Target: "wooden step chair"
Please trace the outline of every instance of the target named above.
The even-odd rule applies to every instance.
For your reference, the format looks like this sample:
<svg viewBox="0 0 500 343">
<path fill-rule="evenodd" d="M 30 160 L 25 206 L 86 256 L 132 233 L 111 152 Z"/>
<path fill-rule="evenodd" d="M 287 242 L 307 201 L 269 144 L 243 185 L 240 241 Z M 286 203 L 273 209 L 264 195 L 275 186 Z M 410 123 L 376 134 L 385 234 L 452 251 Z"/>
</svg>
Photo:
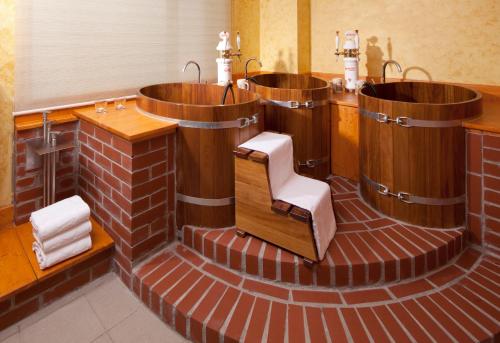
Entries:
<svg viewBox="0 0 500 343">
<path fill-rule="evenodd" d="M 263 240 L 274 244 L 279 247 L 290 251 L 303 257 L 306 264 L 310 266 L 315 262 L 319 262 L 312 226 L 312 217 L 309 211 L 279 200 L 272 199 L 268 171 L 268 156 L 264 153 L 243 148 L 238 148 L 234 151 L 235 171 L 235 198 L 237 235 L 243 236 L 248 233 Z"/>
</svg>

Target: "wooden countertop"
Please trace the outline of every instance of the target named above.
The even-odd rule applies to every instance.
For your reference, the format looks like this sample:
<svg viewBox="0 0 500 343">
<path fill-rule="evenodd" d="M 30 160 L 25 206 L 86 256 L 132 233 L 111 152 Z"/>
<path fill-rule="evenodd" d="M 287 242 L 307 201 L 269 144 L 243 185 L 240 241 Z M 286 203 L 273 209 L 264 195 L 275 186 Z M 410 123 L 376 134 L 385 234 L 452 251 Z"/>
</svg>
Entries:
<svg viewBox="0 0 500 343">
<path fill-rule="evenodd" d="M 37 114 L 32 114 L 20 116 L 15 117 L 15 130 L 20 131 L 42 127 L 42 113 L 35 113 Z M 79 119 L 73 115 L 74 109 L 67 109 L 55 111 L 49 114 L 48 119 L 55 124 L 60 124 L 68 122 L 73 122 Z"/>
<path fill-rule="evenodd" d="M 176 130 L 178 124 L 174 122 L 162 121 L 157 120 L 144 116 L 136 110 L 136 104 L 134 99 L 126 103 L 124 110 L 115 110 L 113 104 L 108 104 L 108 112 L 101 114 L 95 112 L 94 106 L 73 110 L 74 115 L 79 118 L 87 121 L 125 139 L 133 142 L 151 138 L 172 132 Z"/>
</svg>

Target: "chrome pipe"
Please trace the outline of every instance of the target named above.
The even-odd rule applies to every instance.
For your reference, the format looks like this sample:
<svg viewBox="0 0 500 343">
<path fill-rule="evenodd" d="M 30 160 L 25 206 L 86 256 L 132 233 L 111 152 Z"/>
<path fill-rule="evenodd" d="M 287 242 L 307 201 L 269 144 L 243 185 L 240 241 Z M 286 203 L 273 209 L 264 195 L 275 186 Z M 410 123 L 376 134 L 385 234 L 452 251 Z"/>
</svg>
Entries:
<svg viewBox="0 0 500 343">
<path fill-rule="evenodd" d="M 251 61 L 255 61 L 259 63 L 259 64 L 262 69 L 262 62 L 255 57 L 248 58 L 245 64 L 245 72 L 244 76 L 245 80 L 248 80 L 248 66 Z"/>
<path fill-rule="evenodd" d="M 182 70 L 182 72 L 185 72 L 187 68 L 190 64 L 194 64 L 197 67 L 198 71 L 198 83 L 201 83 L 201 69 L 199 65 L 196 61 L 190 60 L 184 66 Z"/>
<path fill-rule="evenodd" d="M 386 60 L 383 65 L 383 69 L 382 82 L 385 83 L 386 81 L 386 69 L 387 65 L 392 64 L 396 65 L 397 69 L 399 73 L 402 73 L 402 69 L 400 64 L 397 61 L 393 60 Z"/>
</svg>

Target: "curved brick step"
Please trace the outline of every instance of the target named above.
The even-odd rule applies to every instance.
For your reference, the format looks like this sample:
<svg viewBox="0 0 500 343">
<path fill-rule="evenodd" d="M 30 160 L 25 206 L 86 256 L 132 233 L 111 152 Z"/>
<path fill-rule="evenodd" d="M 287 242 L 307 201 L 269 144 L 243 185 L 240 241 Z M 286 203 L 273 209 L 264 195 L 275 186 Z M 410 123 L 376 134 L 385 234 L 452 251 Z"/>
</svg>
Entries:
<svg viewBox="0 0 500 343">
<path fill-rule="evenodd" d="M 328 250 L 326 258 L 311 269 L 305 266 L 302 259 L 284 250 L 250 236 L 242 238 L 235 236 L 236 229 L 204 229 L 187 227 L 183 227 L 183 243 L 209 258 L 232 269 L 268 279 L 305 285 L 336 286 L 359 286 L 403 280 L 422 275 L 444 265 L 461 251 L 465 245 L 465 232 L 463 228 L 443 230 L 412 226 L 396 222 L 372 210 L 358 195 L 356 186 L 346 179 L 334 177 L 331 184 L 338 230 Z"/>
<path fill-rule="evenodd" d="M 279 342 L 298 341 L 325 342 L 332 336 L 341 341 L 389 341 L 402 342 L 423 341 L 453 342 L 494 341 L 500 331 L 500 261 L 471 249 L 467 250 L 451 264 L 421 278 L 386 286 L 360 288 L 356 290 L 335 290 L 318 287 L 307 287 L 263 281 L 247 275 L 232 272 L 227 268 L 221 267 L 180 244 L 175 244 L 134 269 L 133 289 L 143 302 L 167 323 L 184 336 L 196 342 L 209 342 L 262 341 Z"/>
</svg>

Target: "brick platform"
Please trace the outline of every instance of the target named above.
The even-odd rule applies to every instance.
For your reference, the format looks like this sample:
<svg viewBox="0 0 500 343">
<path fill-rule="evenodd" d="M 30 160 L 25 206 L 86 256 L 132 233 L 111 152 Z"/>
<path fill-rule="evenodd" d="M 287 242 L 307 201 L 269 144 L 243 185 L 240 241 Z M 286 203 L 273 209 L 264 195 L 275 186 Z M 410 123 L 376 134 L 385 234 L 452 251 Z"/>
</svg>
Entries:
<svg viewBox="0 0 500 343">
<path fill-rule="evenodd" d="M 338 225 L 338 230 L 328 250 L 326 258 L 311 269 L 305 266 L 302 259 L 284 250 L 249 236 L 242 238 L 235 236 L 236 228 L 209 230 L 185 227 L 183 231 L 183 243 L 211 260 L 235 270 L 267 279 L 306 285 L 333 286 L 337 287 L 366 285 L 403 280 L 419 276 L 443 266 L 461 252 L 466 243 L 464 228 L 442 230 L 411 226 L 396 222 L 373 210 L 359 197 L 356 186 L 342 177 L 334 177 L 332 184 L 332 191 L 334 199 L 334 207 Z"/>
<path fill-rule="evenodd" d="M 181 334 L 196 342 L 211 342 L 262 341 L 275 342 L 327 342 L 327 336 L 342 341 L 364 342 L 370 340 L 404 342 L 425 341 L 452 342 L 495 341 L 500 331 L 500 287 L 499 260 L 490 256 L 482 255 L 476 250 L 468 249 L 450 264 L 432 273 L 407 282 L 391 283 L 376 287 L 360 287 L 349 290 L 341 290 L 316 287 L 307 287 L 264 281 L 253 277 L 232 272 L 180 244 L 175 244 L 134 270 L 133 290 L 147 306 Z"/>
<path fill-rule="evenodd" d="M 131 142 L 123 139 L 88 122 L 81 119 L 79 137 L 80 147 L 79 160 L 80 172 L 78 180 L 79 193 L 90 206 L 92 214 L 96 219 L 114 239 L 116 248 L 115 257 L 119 275 L 126 285 L 130 286 L 130 274 L 132 266 L 154 250 L 160 248 L 174 239 L 174 217 L 175 205 L 173 196 L 175 192 L 175 177 L 173 156 L 174 146 L 174 135 L 165 135 L 137 142 Z"/>
<path fill-rule="evenodd" d="M 14 220 L 17 225 L 28 221 L 31 212 L 41 208 L 43 199 L 43 190 L 42 167 L 31 170 L 27 169 L 26 160 L 26 155 L 27 145 L 29 142 L 43 137 L 43 128 L 35 128 L 15 132 L 15 144 L 14 151 L 15 165 L 14 176 L 15 180 L 14 193 Z M 57 180 L 56 191 L 56 200 L 60 200 L 76 194 L 77 190 L 77 173 L 78 167 L 77 162 L 78 148 L 65 150 L 60 152 L 56 167 L 56 174 Z M 58 139 L 65 140 L 75 140 L 78 128 L 78 121 L 61 124 L 54 124 L 50 130 L 62 132 Z"/>
<path fill-rule="evenodd" d="M 500 148 L 500 135 L 474 130 L 467 130 L 467 192 L 468 196 L 467 207 L 468 226 L 471 234 L 470 235 L 471 241 L 476 244 L 483 245 L 497 254 L 500 254 Z"/>
</svg>

